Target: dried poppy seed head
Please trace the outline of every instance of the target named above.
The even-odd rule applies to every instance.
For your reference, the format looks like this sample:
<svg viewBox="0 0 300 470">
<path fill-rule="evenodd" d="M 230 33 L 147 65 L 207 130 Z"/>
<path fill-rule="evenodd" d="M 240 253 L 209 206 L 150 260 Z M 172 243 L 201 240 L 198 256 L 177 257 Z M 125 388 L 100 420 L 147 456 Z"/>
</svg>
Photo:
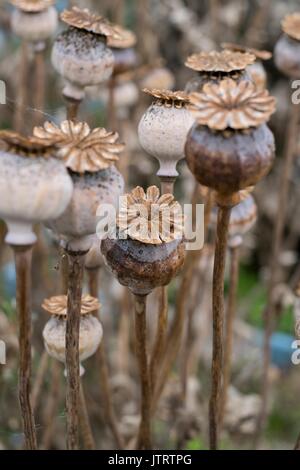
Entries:
<svg viewBox="0 0 300 470">
<path fill-rule="evenodd" d="M 51 314 L 52 318 L 47 323 L 43 331 L 43 336 L 45 347 L 49 355 L 61 362 L 65 363 L 65 342 L 66 328 L 67 306 L 67 296 L 57 296 L 49 299 L 45 299 L 42 306 L 44 310 Z M 103 330 L 99 321 L 92 313 L 101 307 L 98 300 L 90 296 L 82 296 L 79 341 L 79 360 L 83 361 L 93 355 L 99 346 L 103 335 Z M 81 376 L 84 370 L 81 366 Z"/>
<path fill-rule="evenodd" d="M 176 169 L 178 161 L 184 157 L 184 146 L 188 132 L 195 121 L 186 107 L 189 100 L 188 96 L 183 92 L 179 91 L 159 90 L 155 90 L 143 89 L 146 93 L 153 97 L 153 102 L 142 117 L 138 129 L 139 141 L 146 152 L 155 157 L 159 161 L 160 165 L 158 176 L 165 177 L 175 177 L 179 175 Z"/>
<path fill-rule="evenodd" d="M 256 58 L 256 62 L 248 66 L 247 70 L 252 81 L 254 82 L 258 89 L 265 89 L 267 82 L 267 74 L 265 69 L 262 63 L 262 61 L 270 60 L 272 57 L 272 53 L 268 51 L 264 50 L 260 50 L 239 45 L 231 43 L 222 43 L 222 47 L 228 50 L 240 52 L 247 52 L 253 54 Z"/>
<path fill-rule="evenodd" d="M 87 8 L 81 9 L 75 5 L 71 10 L 64 10 L 61 15 L 61 20 L 69 26 L 99 35 L 106 37 L 110 37 L 116 40 L 121 40 L 122 36 L 115 26 L 112 24 L 105 18 L 100 15 L 91 13 Z"/>
<path fill-rule="evenodd" d="M 121 234 L 123 233 L 133 239 L 141 242 L 147 244 L 159 245 L 163 243 L 169 243 L 174 240 L 183 238 L 184 226 L 184 221 L 181 207 L 172 194 L 165 194 L 161 196 L 159 190 L 155 185 L 148 188 L 146 194 L 141 187 L 137 187 L 129 194 L 124 197 L 120 208 L 117 221 L 117 225 Z"/>
<path fill-rule="evenodd" d="M 291 78 L 300 78 L 300 35 L 299 31 L 300 21 L 300 13 L 294 13 L 294 14 L 286 16 L 282 23 L 282 29 L 284 34 L 280 37 L 275 47 L 274 56 L 277 68 L 286 75 Z"/>
<path fill-rule="evenodd" d="M 220 52 L 215 51 L 207 52 L 203 52 L 190 56 L 185 63 L 187 67 L 198 72 L 198 76 L 190 80 L 185 87 L 186 93 L 201 92 L 204 85 L 208 83 L 215 83 L 217 84 L 225 78 L 230 78 L 238 83 L 242 81 L 250 81 L 251 79 L 247 71 L 248 67 L 255 62 L 255 58 L 254 54 L 246 52 L 241 52 L 224 50 Z"/>
<path fill-rule="evenodd" d="M 114 76 L 128 71 L 132 69 L 136 66 L 137 62 L 137 56 L 134 47 L 137 41 L 136 35 L 132 31 L 125 29 L 118 25 L 114 25 L 115 30 L 120 34 L 120 38 L 112 37 L 108 37 L 107 44 L 112 50 L 114 57 Z"/>
<path fill-rule="evenodd" d="M 43 127 L 36 127 L 33 134 L 43 142 L 58 146 L 57 156 L 64 160 L 66 167 L 74 172 L 82 174 L 86 172 L 97 172 L 106 169 L 119 160 L 118 156 L 126 146 L 117 142 L 119 137 L 116 132 L 109 132 L 102 128 L 96 128 L 92 130 L 86 122 L 74 122 L 66 120 L 62 122 L 60 126 L 50 122 L 46 122 Z"/>
<path fill-rule="evenodd" d="M 172 234 L 172 223 L 178 237 L 178 225 L 182 224 L 182 218 L 178 213 L 176 204 L 172 195 L 159 196 L 159 190 L 155 187 L 150 187 L 146 193 L 140 188 L 136 188 L 126 197 L 127 208 L 121 207 L 118 222 L 119 228 L 117 234 L 117 239 L 105 238 L 101 243 L 101 251 L 109 268 L 117 278 L 121 284 L 127 286 L 136 295 L 148 295 L 155 287 L 167 285 L 177 273 L 184 261 L 184 255 L 185 251 L 183 239 L 171 236 L 166 233 L 166 225 L 170 225 Z M 153 230 L 149 235 L 149 220 L 145 217 L 144 210 L 155 213 L 152 220 Z M 168 210 L 167 217 L 163 217 L 163 213 L 174 206 L 174 215 L 170 216 Z M 137 226 L 141 223 L 140 237 Z M 140 217 L 136 213 L 138 206 L 140 210 Z M 124 239 L 124 231 L 130 234 Z"/>
<path fill-rule="evenodd" d="M 199 183 L 214 189 L 219 193 L 229 195 L 256 184 L 261 178 L 267 174 L 273 162 L 275 145 L 273 134 L 265 124 L 275 109 L 275 101 L 265 92 L 257 91 L 255 86 L 249 82 L 243 82 L 239 84 L 227 79 L 219 85 L 207 85 L 203 88 L 207 93 L 195 94 L 190 97 L 191 103 L 190 109 L 195 115 L 197 122 L 190 131 L 185 148 L 187 161 L 189 167 Z"/>
<path fill-rule="evenodd" d="M 6 237 L 6 242 L 15 245 L 30 245 L 36 241 L 36 237 L 31 226 L 35 223 L 58 217 L 63 213 L 71 199 L 73 188 L 72 181 L 62 162 L 55 158 L 55 151 L 53 146 L 32 137 L 26 138 L 14 132 L 2 131 L 0 135 L 0 217 L 4 219 L 8 226 L 8 233 Z"/>
<path fill-rule="evenodd" d="M 53 36 L 58 26 L 58 17 L 57 10 L 51 5 L 55 2 L 47 1 L 39 1 L 35 2 L 31 0 L 26 7 L 26 1 L 18 2 L 19 1 L 12 2 L 17 8 L 12 12 L 11 19 L 11 28 L 15 35 L 29 42 L 34 43 L 43 42 Z"/>
<path fill-rule="evenodd" d="M 268 90 L 257 90 L 255 85 L 250 82 L 243 82 L 239 84 L 230 79 L 225 79 L 219 85 L 213 84 L 206 84 L 203 89 L 202 93 L 194 93 L 189 96 L 190 103 L 188 107 L 191 112 L 194 116 L 198 124 L 205 125 L 211 129 L 220 130 L 231 129 L 240 130 L 258 126 L 268 121 L 271 115 L 275 112 L 276 104 L 275 98 L 269 95 Z"/>
<path fill-rule="evenodd" d="M 52 52 L 52 62 L 54 67 L 58 72 L 66 81 L 66 85 L 63 92 L 66 97 L 72 99 L 81 101 L 84 97 L 84 88 L 88 86 L 97 85 L 110 78 L 112 74 L 114 65 L 114 57 L 112 52 L 106 44 L 108 37 L 119 38 L 121 37 L 114 27 L 107 20 L 100 16 L 92 14 L 86 9 L 82 10 L 74 6 L 73 9 L 64 11 L 61 16 L 62 20 L 70 26 L 69 29 L 58 36 L 54 44 Z"/>
</svg>

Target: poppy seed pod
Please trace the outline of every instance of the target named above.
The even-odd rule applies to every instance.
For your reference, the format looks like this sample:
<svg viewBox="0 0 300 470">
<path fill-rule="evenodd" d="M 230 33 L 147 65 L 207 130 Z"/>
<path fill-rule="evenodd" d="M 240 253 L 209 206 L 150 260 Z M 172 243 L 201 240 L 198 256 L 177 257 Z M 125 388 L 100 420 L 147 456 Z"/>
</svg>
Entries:
<svg viewBox="0 0 300 470">
<path fill-rule="evenodd" d="M 146 195 L 141 187 L 135 188 L 125 199 L 124 204 L 119 211 L 117 236 L 113 238 L 107 237 L 101 241 L 101 250 L 107 265 L 121 284 L 128 287 L 134 294 L 143 296 L 148 294 L 157 287 L 167 285 L 177 273 L 183 264 L 185 253 L 185 247 L 183 239 L 183 221 L 181 208 L 172 195 L 167 194 L 160 197 L 158 188 L 154 186 L 148 188 Z"/>
<path fill-rule="evenodd" d="M 184 90 L 189 94 L 193 92 L 201 92 L 203 87 L 207 83 L 213 83 L 217 84 L 225 78 L 229 78 L 239 83 L 242 81 L 250 81 L 251 79 L 247 71 L 247 67 L 255 63 L 255 57 L 254 53 L 225 50 L 220 52 L 215 51 L 207 52 L 201 52 L 188 57 L 185 63 L 185 66 L 197 72 L 197 76 L 191 79 L 187 84 Z"/>
<path fill-rule="evenodd" d="M 48 226 L 62 237 L 69 249 L 73 251 L 88 251 L 92 244 L 92 240 L 90 236 L 95 234 L 97 225 L 97 210 L 101 204 L 109 204 L 117 208 L 119 197 L 124 191 L 124 182 L 122 176 L 112 164 L 118 160 L 118 154 L 123 150 L 124 145 L 117 142 L 119 134 L 108 132 L 102 128 L 91 130 L 87 124 L 80 122 L 64 121 L 59 128 L 51 123 L 45 123 L 44 127 L 34 128 L 34 134 L 46 142 L 56 143 L 58 147 L 58 155 L 63 159 L 72 179 L 74 186 L 73 196 L 68 206 L 61 216 L 52 221 L 49 221 Z"/>
<path fill-rule="evenodd" d="M 300 78 L 300 32 L 299 34 L 300 26 L 300 13 L 294 13 L 286 16 L 282 22 L 282 27 L 283 33 L 276 44 L 274 54 L 275 62 L 278 69 L 290 78 Z"/>
<path fill-rule="evenodd" d="M 84 97 L 84 88 L 88 86 L 97 85 L 108 79 L 112 75 L 114 63 L 113 53 L 107 45 L 107 37 L 111 36 L 118 39 L 119 35 L 110 23 L 102 17 L 97 15 L 92 14 L 86 9 L 82 10 L 77 7 L 73 7 L 72 10 L 64 11 L 61 15 L 61 19 L 70 27 L 57 37 L 52 50 L 52 62 L 54 67 L 57 71 L 66 81 L 66 85 L 63 92 L 65 97 L 71 99 L 81 101 Z"/>
<path fill-rule="evenodd" d="M 249 53 L 254 55 L 256 59 L 254 63 L 249 65 L 246 69 L 251 79 L 256 85 L 258 89 L 262 89 L 266 88 L 267 82 L 267 74 L 263 62 L 272 59 L 272 53 L 268 51 L 264 50 L 259 50 L 254 48 L 250 48 L 245 46 L 229 43 L 223 43 L 222 47 L 226 50 L 237 52 Z"/>
<path fill-rule="evenodd" d="M 72 197 L 73 187 L 72 181 L 62 162 L 55 158 L 56 151 L 53 146 L 43 143 L 39 139 L 23 137 L 16 133 L 3 130 L 0 134 L 1 147 L 0 154 L 0 217 L 4 219 L 8 227 L 6 242 L 13 245 L 31 245 L 37 240 L 32 228 L 33 223 L 41 222 L 59 217 L 67 207 Z"/>
<path fill-rule="evenodd" d="M 44 327 L 43 333 L 43 337 L 46 350 L 50 356 L 65 364 L 66 358 L 66 334 L 67 312 L 67 296 L 63 295 L 47 299 L 43 302 L 42 306 L 44 310 L 51 314 L 51 318 Z M 98 300 L 88 295 L 82 297 L 81 308 L 80 330 L 79 337 L 79 357 L 80 363 L 90 357 L 95 353 L 101 342 L 103 334 L 103 330 L 100 321 L 91 313 L 101 308 Z M 80 364 L 80 375 L 83 375 L 84 369 Z"/>
<path fill-rule="evenodd" d="M 17 6 L 12 13 L 11 20 L 11 27 L 13 32 L 19 37 L 29 42 L 34 43 L 42 42 L 50 38 L 56 31 L 58 24 L 58 17 L 57 10 L 52 6 L 42 8 L 42 2 L 39 10 L 34 11 L 28 10 L 24 1 L 20 2 L 17 1 L 13 3 Z M 47 2 L 50 4 L 55 2 Z M 30 4 L 34 2 L 29 2 Z"/>
<path fill-rule="evenodd" d="M 177 177 L 178 175 L 176 168 L 178 161 L 184 158 L 184 147 L 187 135 L 194 122 L 194 118 L 187 108 L 188 97 L 185 93 L 178 91 L 174 92 L 166 90 L 152 90 L 144 89 L 143 91 L 154 98 L 153 102 L 142 117 L 139 124 L 138 130 L 139 140 L 141 145 L 145 151 L 156 158 L 160 164 L 160 168 L 157 174 L 160 177 Z"/>
<path fill-rule="evenodd" d="M 252 82 L 242 82 L 238 84 L 230 79 L 225 79 L 219 85 L 211 84 L 205 85 L 202 93 L 195 93 L 190 96 L 190 104 L 189 108 L 196 118 L 196 123 L 189 133 L 185 149 L 187 162 L 190 169 L 199 183 L 209 187 L 224 195 L 230 195 L 255 184 L 270 170 L 274 157 L 274 138 L 272 133 L 265 123 L 275 110 L 275 100 L 265 91 L 258 91 Z"/>
</svg>

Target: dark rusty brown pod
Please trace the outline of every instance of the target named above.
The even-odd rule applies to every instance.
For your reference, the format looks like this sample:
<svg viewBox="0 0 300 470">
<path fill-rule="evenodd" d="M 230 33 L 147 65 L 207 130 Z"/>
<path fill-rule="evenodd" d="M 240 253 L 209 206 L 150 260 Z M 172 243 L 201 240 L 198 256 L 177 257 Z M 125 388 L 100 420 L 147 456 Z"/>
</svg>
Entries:
<svg viewBox="0 0 300 470">
<path fill-rule="evenodd" d="M 156 287 L 168 285 L 178 272 L 184 263 L 185 253 L 185 243 L 181 240 L 175 240 L 169 243 L 163 243 L 160 245 L 145 244 L 130 238 L 124 239 L 118 239 L 105 238 L 101 244 L 101 250 L 106 263 L 110 270 L 117 278 L 121 285 L 127 286 L 135 295 L 147 295 Z"/>
<path fill-rule="evenodd" d="M 268 126 L 264 124 L 256 128 L 251 128 L 244 131 L 212 131 L 208 127 L 195 124 L 189 133 L 186 144 L 185 149 L 187 163 L 191 171 L 199 183 L 203 185 L 211 188 L 222 194 L 232 194 L 238 191 L 254 185 L 268 173 L 273 163 L 275 150 L 274 137 Z"/>
<path fill-rule="evenodd" d="M 275 63 L 278 69 L 287 76 L 294 79 L 300 78 L 300 41 L 297 40 L 290 37 L 285 34 L 283 34 L 278 41 L 275 47 L 274 54 Z"/>
</svg>

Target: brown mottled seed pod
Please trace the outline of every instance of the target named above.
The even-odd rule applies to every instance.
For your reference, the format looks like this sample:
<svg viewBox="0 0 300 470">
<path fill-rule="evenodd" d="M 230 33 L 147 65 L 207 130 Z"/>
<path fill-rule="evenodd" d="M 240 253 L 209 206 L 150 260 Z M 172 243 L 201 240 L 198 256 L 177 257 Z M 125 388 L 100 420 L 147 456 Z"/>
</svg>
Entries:
<svg viewBox="0 0 300 470">
<path fill-rule="evenodd" d="M 224 50 L 220 52 L 215 51 L 207 52 L 201 52 L 188 57 L 185 63 L 185 66 L 197 72 L 197 76 L 192 78 L 186 85 L 185 90 L 187 93 L 200 92 L 205 84 L 210 83 L 215 83 L 217 84 L 225 78 L 230 78 L 238 83 L 242 81 L 252 81 L 247 71 L 247 67 L 255 62 L 255 56 L 253 53 L 245 52 Z"/>
<path fill-rule="evenodd" d="M 178 204 L 170 194 L 159 197 L 159 190 L 155 186 L 148 188 L 146 196 L 142 188 L 135 188 L 127 197 L 127 204 L 124 210 L 121 208 L 118 220 L 117 238 L 105 238 L 101 244 L 101 250 L 108 266 L 122 285 L 127 286 L 134 294 L 143 296 L 148 294 L 156 287 L 167 285 L 178 272 L 184 261 L 185 247 L 183 239 L 183 222 L 182 215 L 178 209 Z M 155 218 L 150 220 L 154 227 L 154 233 L 141 233 L 135 224 L 137 220 L 148 230 L 151 214 L 151 207 L 158 207 Z M 169 207 L 171 213 L 167 213 L 167 219 L 160 225 L 159 221 Z M 144 218 L 141 214 L 139 208 L 140 204 L 148 210 Z M 172 232 L 173 228 L 179 229 L 181 236 Z M 165 227 L 169 222 L 171 232 L 166 232 Z M 131 216 L 136 208 L 135 217 Z M 124 233 L 128 235 L 124 240 Z"/>
<path fill-rule="evenodd" d="M 200 184 L 211 188 L 222 194 L 232 194 L 255 184 L 270 170 L 274 157 L 274 138 L 272 133 L 265 123 L 264 123 L 275 110 L 275 102 L 265 91 L 257 92 L 255 86 L 249 82 L 243 82 L 237 85 L 233 80 L 225 79 L 219 86 L 211 84 L 204 85 L 203 94 L 195 94 L 191 96 L 191 110 L 195 115 L 197 121 L 189 133 L 185 149 L 186 153 L 187 164 Z"/>
<path fill-rule="evenodd" d="M 276 44 L 274 54 L 275 62 L 278 69 L 290 78 L 300 78 L 300 36 L 299 32 L 300 24 L 300 13 L 294 13 L 286 16 L 282 22 L 282 27 L 283 33 Z"/>
<path fill-rule="evenodd" d="M 192 114 L 187 110 L 188 96 L 183 92 L 179 91 L 175 92 L 167 90 L 152 90 L 145 89 L 143 91 L 153 97 L 153 102 L 141 118 L 138 129 L 139 140 L 145 151 L 156 158 L 160 164 L 160 168 L 157 174 L 160 177 L 175 177 L 179 175 L 176 169 L 178 161 L 184 157 L 184 147 L 187 135 L 194 122 Z"/>
<path fill-rule="evenodd" d="M 97 85 L 108 79 L 112 75 L 114 63 L 113 53 L 107 45 L 107 39 L 109 36 L 119 38 L 119 34 L 115 30 L 113 26 L 106 20 L 103 17 L 91 14 L 87 9 L 81 10 L 74 6 L 73 9 L 62 13 L 61 18 L 65 23 L 69 25 L 69 29 L 60 34 L 55 41 L 52 52 L 52 62 L 54 67 L 58 72 L 66 81 L 66 85 L 63 92 L 66 97 L 74 100 L 81 101 L 84 97 L 84 88 L 88 86 Z"/>
</svg>

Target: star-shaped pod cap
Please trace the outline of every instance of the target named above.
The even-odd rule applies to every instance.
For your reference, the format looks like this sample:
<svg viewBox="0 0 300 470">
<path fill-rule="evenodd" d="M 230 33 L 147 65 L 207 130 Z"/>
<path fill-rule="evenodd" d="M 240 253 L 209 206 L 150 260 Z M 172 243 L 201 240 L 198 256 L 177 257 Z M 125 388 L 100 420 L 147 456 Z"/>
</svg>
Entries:
<svg viewBox="0 0 300 470">
<path fill-rule="evenodd" d="M 185 66 L 196 71 L 206 73 L 227 73 L 245 70 L 247 66 L 251 65 L 255 62 L 256 58 L 254 54 L 246 52 L 237 52 L 226 50 L 220 52 L 214 51 L 197 53 L 189 56 L 185 63 Z"/>
<path fill-rule="evenodd" d="M 27 137 L 13 131 L 0 131 L 0 148 L 5 151 L 11 152 L 17 154 L 15 155 L 30 157 L 43 157 L 55 156 L 55 145 L 51 142 L 46 142 L 38 138 L 33 136 Z"/>
<path fill-rule="evenodd" d="M 103 16 L 91 13 L 88 9 L 81 9 L 75 6 L 70 10 L 64 10 L 61 15 L 61 20 L 68 25 L 75 28 L 80 29 L 99 35 L 112 38 L 116 40 L 122 40 L 122 37 L 115 26 L 112 24 L 105 18 Z"/>
<path fill-rule="evenodd" d="M 103 128 L 96 128 L 92 130 L 86 122 L 75 122 L 66 120 L 62 122 L 60 126 L 55 125 L 54 123 L 46 122 L 43 127 L 35 127 L 34 134 L 39 140 L 57 147 L 57 155 L 64 160 L 66 167 L 73 171 L 81 174 L 87 172 L 96 172 L 106 169 L 117 161 L 118 161 L 120 152 L 124 149 L 124 144 L 118 143 L 119 134 L 115 132 L 109 132 Z"/>
<path fill-rule="evenodd" d="M 55 296 L 48 299 L 45 299 L 41 307 L 51 315 L 55 316 L 66 317 L 67 315 L 67 295 L 62 295 L 60 296 Z M 97 299 L 89 295 L 83 295 L 81 301 L 81 315 L 83 316 L 91 313 L 98 310 L 101 306 Z"/>
<path fill-rule="evenodd" d="M 155 186 L 148 187 L 146 194 L 142 187 L 137 187 L 129 194 L 125 195 L 121 203 L 117 223 L 119 230 L 127 235 L 132 239 L 146 244 L 159 245 L 183 238 L 184 224 L 184 220 L 181 207 L 171 194 L 160 195 L 159 189 Z"/>
<path fill-rule="evenodd" d="M 171 107 L 171 106 L 175 105 L 173 106 L 180 108 L 186 105 L 189 101 L 189 95 L 182 91 L 175 91 L 159 89 L 154 89 L 144 88 L 142 91 L 150 96 L 154 98 L 155 101 L 159 104 Z"/>
<path fill-rule="evenodd" d="M 10 3 L 17 8 L 22 11 L 30 13 L 38 13 L 47 9 L 51 6 L 55 4 L 55 0 L 10 0 Z"/>
<path fill-rule="evenodd" d="M 108 38 L 107 45 L 112 48 L 120 49 L 124 49 L 131 48 L 135 46 L 137 42 L 137 38 L 135 34 L 133 32 L 118 25 L 112 25 L 112 26 L 119 36 L 119 38 L 115 36 L 109 36 Z"/>
<path fill-rule="evenodd" d="M 218 84 L 205 84 L 201 93 L 192 93 L 190 96 L 190 103 L 189 108 L 192 113 L 199 124 L 204 125 L 214 130 L 223 130 L 227 129 L 240 130 L 247 129 L 253 127 L 258 127 L 262 124 L 267 122 L 276 109 L 276 102 L 274 97 L 270 96 L 267 90 L 257 90 L 256 86 L 251 82 L 245 81 L 238 83 L 230 79 L 224 79 Z"/>
</svg>

